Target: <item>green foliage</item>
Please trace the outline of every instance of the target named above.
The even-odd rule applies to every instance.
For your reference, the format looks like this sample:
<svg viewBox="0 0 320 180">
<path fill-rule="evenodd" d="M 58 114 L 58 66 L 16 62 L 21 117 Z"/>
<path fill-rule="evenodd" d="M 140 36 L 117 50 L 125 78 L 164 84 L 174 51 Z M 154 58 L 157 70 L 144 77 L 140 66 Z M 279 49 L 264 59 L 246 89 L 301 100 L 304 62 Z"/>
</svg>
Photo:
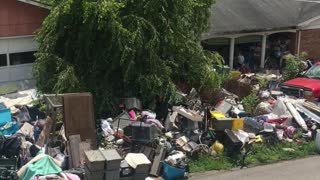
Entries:
<svg viewBox="0 0 320 180">
<path fill-rule="evenodd" d="M 7 85 L 1 85 L 0 88 L 0 95 L 4 95 L 12 93 L 19 91 L 18 90 L 17 86 L 14 84 L 11 84 Z"/>
<path fill-rule="evenodd" d="M 263 164 L 276 162 L 283 160 L 290 160 L 294 159 L 301 158 L 313 155 L 317 155 L 317 150 L 314 142 L 306 142 L 302 143 L 281 143 L 271 146 L 264 144 L 254 144 L 252 149 L 254 150 L 246 157 L 245 162 L 246 166 Z M 190 167 L 190 171 L 194 173 L 195 172 L 201 172 L 215 170 L 228 170 L 235 167 L 240 167 L 241 155 L 238 157 L 230 158 L 225 155 L 221 155 L 216 158 L 212 156 L 205 154 L 201 154 L 196 157 L 192 158 L 190 162 L 188 163 Z M 289 148 L 294 151 L 286 151 L 285 148 Z"/>
<path fill-rule="evenodd" d="M 191 173 L 197 172 L 201 172 L 215 170 L 228 170 L 234 167 L 235 167 L 235 165 L 231 163 L 233 162 L 227 156 L 223 155 L 218 155 L 220 156 L 216 158 L 212 156 L 205 154 L 199 154 L 199 156 L 191 160 L 188 164 L 190 168 Z"/>
<path fill-rule="evenodd" d="M 280 143 L 274 146 L 268 146 L 264 144 L 255 144 L 254 147 L 254 152 L 246 159 L 246 163 L 250 164 L 265 163 L 278 161 L 283 160 L 289 160 L 297 158 L 300 158 L 312 155 L 316 155 L 317 153 L 316 147 L 314 142 L 305 142 L 301 144 L 295 143 Z M 285 148 L 289 148 L 292 150 L 290 151 L 286 151 Z"/>
<path fill-rule="evenodd" d="M 222 70 L 224 64 L 224 60 L 222 56 L 219 53 L 215 52 L 212 53 L 207 51 L 205 52 L 206 56 L 210 58 L 212 62 L 209 64 L 214 64 L 215 66 L 215 70 L 210 67 L 208 67 L 207 71 L 207 77 L 204 79 L 206 80 L 203 85 L 203 88 L 208 88 L 212 89 L 221 88 L 221 87 L 224 83 L 224 82 L 230 78 L 230 74 Z"/>
<path fill-rule="evenodd" d="M 259 77 L 257 77 L 258 82 L 261 88 L 263 89 L 267 88 L 269 81 L 267 78 Z"/>
<path fill-rule="evenodd" d="M 174 83 L 186 83 L 191 86 L 199 88 L 209 80 L 214 78 L 212 71 L 213 64 L 222 63 L 217 54 L 212 54 L 204 51 L 199 43 L 201 34 L 209 27 L 207 21 L 210 14 L 210 8 L 215 0 L 178 0 L 174 1 L 168 0 L 90 0 L 53 0 L 51 13 L 45 20 L 37 36 L 40 46 L 34 69 L 34 76 L 37 81 L 38 90 L 45 93 L 60 93 L 86 91 L 93 93 L 97 108 L 100 113 L 106 110 L 113 111 L 117 98 L 125 96 L 137 96 L 144 102 L 148 102 L 156 95 L 164 95 L 175 89 Z"/>
<path fill-rule="evenodd" d="M 283 77 L 285 81 L 296 78 L 299 74 L 303 71 L 304 67 L 302 63 L 306 56 L 306 53 L 301 53 L 300 55 L 296 55 L 296 56 L 290 54 L 283 58 L 284 62 L 285 60 L 285 65 L 283 73 Z"/>
<path fill-rule="evenodd" d="M 251 113 L 249 114 L 254 115 L 255 109 L 257 105 L 259 102 L 259 98 L 255 92 L 250 92 L 252 93 L 242 99 L 242 103 L 246 112 Z"/>
</svg>

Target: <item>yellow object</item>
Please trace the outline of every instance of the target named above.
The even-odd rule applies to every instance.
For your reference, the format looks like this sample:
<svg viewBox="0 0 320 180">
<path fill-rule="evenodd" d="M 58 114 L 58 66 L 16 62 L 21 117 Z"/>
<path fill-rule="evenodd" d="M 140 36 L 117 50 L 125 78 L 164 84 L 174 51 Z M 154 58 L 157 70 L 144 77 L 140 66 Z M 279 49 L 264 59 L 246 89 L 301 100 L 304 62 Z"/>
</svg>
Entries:
<svg viewBox="0 0 320 180">
<path fill-rule="evenodd" d="M 232 79 L 236 79 L 240 78 L 241 74 L 241 72 L 239 71 L 230 71 L 230 74 Z"/>
<path fill-rule="evenodd" d="M 213 122 L 214 120 L 215 122 L 216 118 L 225 118 L 225 114 L 221 112 L 215 111 L 210 111 L 211 118 L 209 122 L 209 127 L 212 128 L 214 127 Z"/>
<path fill-rule="evenodd" d="M 257 135 L 259 136 L 256 136 L 256 141 L 255 142 L 259 143 L 263 143 L 263 140 L 261 135 Z"/>
<path fill-rule="evenodd" d="M 233 122 L 233 127 L 232 125 L 233 130 L 238 130 L 243 129 L 244 123 L 244 119 L 234 119 Z"/>
<path fill-rule="evenodd" d="M 215 141 L 215 142 L 211 147 L 211 151 L 214 151 L 219 154 L 222 153 L 223 153 L 224 149 L 223 143 L 222 145 L 219 141 Z"/>
<path fill-rule="evenodd" d="M 211 118 L 225 118 L 225 114 L 221 112 L 215 111 L 210 111 Z"/>
</svg>

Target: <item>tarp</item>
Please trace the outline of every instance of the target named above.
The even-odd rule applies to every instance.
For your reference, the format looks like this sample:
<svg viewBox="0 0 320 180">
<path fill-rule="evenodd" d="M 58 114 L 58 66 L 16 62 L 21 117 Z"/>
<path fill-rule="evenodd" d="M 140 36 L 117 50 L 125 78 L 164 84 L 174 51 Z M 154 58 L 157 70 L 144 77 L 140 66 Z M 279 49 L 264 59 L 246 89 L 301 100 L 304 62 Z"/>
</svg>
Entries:
<svg viewBox="0 0 320 180">
<path fill-rule="evenodd" d="M 34 163 L 29 165 L 26 170 L 24 174 L 22 179 L 25 180 L 29 180 L 33 178 L 34 176 L 39 175 L 40 175 L 58 174 L 62 172 L 62 169 L 58 166 L 56 164 L 49 156 L 44 156 L 42 159 Z"/>
</svg>

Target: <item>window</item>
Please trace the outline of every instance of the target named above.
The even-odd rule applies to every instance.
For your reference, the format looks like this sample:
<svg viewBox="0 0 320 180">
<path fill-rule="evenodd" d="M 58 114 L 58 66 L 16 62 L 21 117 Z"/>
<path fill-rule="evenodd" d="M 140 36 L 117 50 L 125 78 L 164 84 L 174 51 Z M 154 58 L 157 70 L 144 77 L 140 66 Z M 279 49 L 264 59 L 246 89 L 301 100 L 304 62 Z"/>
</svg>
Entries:
<svg viewBox="0 0 320 180">
<path fill-rule="evenodd" d="M 7 66 L 7 55 L 5 54 L 0 54 L 0 67 Z"/>
<path fill-rule="evenodd" d="M 314 79 L 320 79 L 320 65 L 319 65 L 315 64 L 317 65 L 312 66 L 305 74 L 306 77 Z"/>
<path fill-rule="evenodd" d="M 17 65 L 24 64 L 33 63 L 35 62 L 35 58 L 34 53 L 36 52 L 24 52 L 20 53 L 12 53 L 9 55 L 10 59 L 10 65 Z"/>
</svg>

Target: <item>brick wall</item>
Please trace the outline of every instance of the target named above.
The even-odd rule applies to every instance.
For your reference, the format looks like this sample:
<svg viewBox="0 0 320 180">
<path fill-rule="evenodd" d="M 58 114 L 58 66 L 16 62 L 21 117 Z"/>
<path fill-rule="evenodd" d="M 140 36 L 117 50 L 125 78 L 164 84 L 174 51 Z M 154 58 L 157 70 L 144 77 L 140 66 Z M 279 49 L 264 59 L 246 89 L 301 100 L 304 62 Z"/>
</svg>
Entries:
<svg viewBox="0 0 320 180">
<path fill-rule="evenodd" d="M 308 57 L 318 60 L 320 59 L 320 29 L 313 29 L 309 30 L 305 30 L 301 31 L 300 51 L 301 52 L 306 52 L 308 53 Z"/>
<path fill-rule="evenodd" d="M 44 18 L 49 14 L 49 10 L 28 4 L 20 2 L 16 0 L 0 0 L 0 37 L 16 36 L 31 35 L 40 27 L 42 23 Z"/>
</svg>

